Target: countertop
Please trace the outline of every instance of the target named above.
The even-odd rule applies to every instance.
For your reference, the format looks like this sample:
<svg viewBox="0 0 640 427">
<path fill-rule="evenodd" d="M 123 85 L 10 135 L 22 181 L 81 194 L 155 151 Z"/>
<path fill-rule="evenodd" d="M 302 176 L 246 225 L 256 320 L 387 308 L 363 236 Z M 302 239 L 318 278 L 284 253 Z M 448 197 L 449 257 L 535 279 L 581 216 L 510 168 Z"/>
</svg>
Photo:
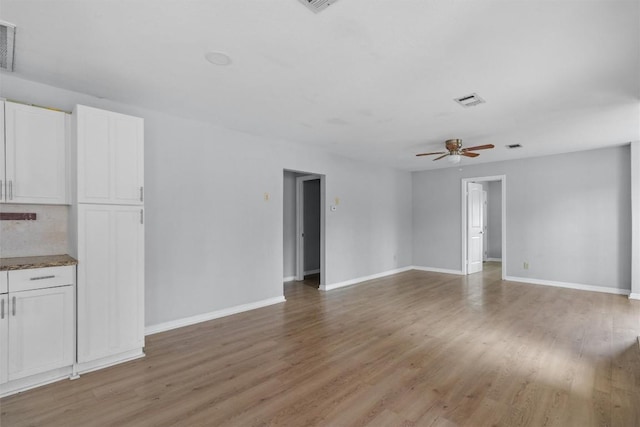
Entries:
<svg viewBox="0 0 640 427">
<path fill-rule="evenodd" d="M 29 269 L 38 268 L 55 267 L 62 266 L 77 265 L 78 261 L 72 257 L 66 254 L 64 255 L 56 255 L 42 256 L 26 257 L 0 258 L 0 271 Z"/>
</svg>

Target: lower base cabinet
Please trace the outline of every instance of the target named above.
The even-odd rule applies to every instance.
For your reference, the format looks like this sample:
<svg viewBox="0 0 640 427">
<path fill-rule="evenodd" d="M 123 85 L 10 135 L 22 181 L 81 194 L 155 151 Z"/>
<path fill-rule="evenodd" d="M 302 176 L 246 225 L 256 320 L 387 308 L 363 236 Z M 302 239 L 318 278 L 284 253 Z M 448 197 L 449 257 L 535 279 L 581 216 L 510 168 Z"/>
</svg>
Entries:
<svg viewBox="0 0 640 427">
<path fill-rule="evenodd" d="M 0 272 L 8 277 L 8 292 L 0 295 L 0 384 L 5 384 L 0 389 L 0 393 L 4 393 L 12 382 L 73 365 L 75 360 L 75 266 L 58 267 Z"/>
</svg>

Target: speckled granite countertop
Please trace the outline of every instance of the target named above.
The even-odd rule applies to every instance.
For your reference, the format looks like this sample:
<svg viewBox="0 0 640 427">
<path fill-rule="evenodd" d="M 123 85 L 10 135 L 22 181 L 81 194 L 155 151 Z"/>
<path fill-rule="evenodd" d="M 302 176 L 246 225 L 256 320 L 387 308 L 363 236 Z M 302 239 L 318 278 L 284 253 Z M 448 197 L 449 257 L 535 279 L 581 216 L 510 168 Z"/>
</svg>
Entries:
<svg viewBox="0 0 640 427">
<path fill-rule="evenodd" d="M 13 270 L 17 270 L 52 267 L 62 266 L 77 265 L 78 261 L 70 256 L 65 254 L 65 255 L 36 256 L 30 257 L 0 258 L 0 271 Z"/>
</svg>

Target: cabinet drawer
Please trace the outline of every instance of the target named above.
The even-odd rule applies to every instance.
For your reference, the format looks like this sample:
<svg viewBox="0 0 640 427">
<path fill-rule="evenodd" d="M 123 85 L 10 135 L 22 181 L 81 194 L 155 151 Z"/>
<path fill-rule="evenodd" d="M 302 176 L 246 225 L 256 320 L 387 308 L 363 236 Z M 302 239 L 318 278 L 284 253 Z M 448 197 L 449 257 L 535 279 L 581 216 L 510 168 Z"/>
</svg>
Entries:
<svg viewBox="0 0 640 427">
<path fill-rule="evenodd" d="M 52 267 L 9 271 L 8 279 L 9 283 L 9 291 L 14 292 L 31 290 L 75 284 L 75 266 L 63 266 L 59 267 Z"/>
</svg>

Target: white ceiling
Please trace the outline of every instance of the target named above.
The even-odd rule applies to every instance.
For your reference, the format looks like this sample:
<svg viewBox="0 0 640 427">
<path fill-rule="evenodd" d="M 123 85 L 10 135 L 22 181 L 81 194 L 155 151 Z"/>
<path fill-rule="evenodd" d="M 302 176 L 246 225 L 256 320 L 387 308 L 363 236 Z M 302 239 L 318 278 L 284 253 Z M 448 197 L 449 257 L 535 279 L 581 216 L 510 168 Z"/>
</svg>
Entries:
<svg viewBox="0 0 640 427">
<path fill-rule="evenodd" d="M 17 24 L 15 74 L 26 79 L 209 122 L 245 132 L 317 146 L 344 155 L 408 170 L 418 170 L 449 166 L 445 159 L 438 162 L 413 156 L 418 152 L 440 150 L 445 139 L 462 138 L 466 146 L 494 143 L 497 149 L 485 151 L 477 159 L 463 159 L 463 164 L 476 163 L 619 145 L 640 139 L 640 2 L 619 0 L 341 0 L 316 15 L 297 0 L 75 0 L 0 0 L 0 19 Z M 208 51 L 228 52 L 234 62 L 228 67 L 214 66 L 203 59 Z M 488 103 L 464 109 L 452 100 L 476 91 Z M 505 144 L 522 143 L 522 150 L 506 150 Z"/>
</svg>

